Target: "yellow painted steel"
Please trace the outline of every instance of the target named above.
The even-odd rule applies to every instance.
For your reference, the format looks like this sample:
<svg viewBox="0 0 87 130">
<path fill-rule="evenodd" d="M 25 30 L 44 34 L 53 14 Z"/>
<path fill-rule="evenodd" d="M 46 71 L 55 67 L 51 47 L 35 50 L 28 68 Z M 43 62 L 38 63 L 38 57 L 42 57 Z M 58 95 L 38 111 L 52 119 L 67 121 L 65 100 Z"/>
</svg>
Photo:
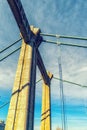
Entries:
<svg viewBox="0 0 87 130">
<path fill-rule="evenodd" d="M 27 117 L 29 110 L 28 111 L 29 102 L 28 104 L 29 99 L 28 99 L 29 97 L 30 81 L 31 66 L 32 56 L 32 47 L 28 44 L 25 43 L 23 39 L 22 46 L 19 58 L 18 65 L 15 78 L 12 94 L 12 95 L 9 108 L 7 119 L 6 123 L 5 130 L 27 130 Z M 35 28 L 31 27 L 31 30 L 35 31 L 35 34 L 38 33 L 38 29 L 33 29 Z"/>
<path fill-rule="evenodd" d="M 51 103 L 50 90 L 50 85 L 48 85 L 43 82 L 43 86 L 42 95 L 42 109 L 41 122 L 41 130 L 51 130 Z M 50 72 L 48 72 L 49 80 L 51 80 L 53 76 Z"/>
</svg>

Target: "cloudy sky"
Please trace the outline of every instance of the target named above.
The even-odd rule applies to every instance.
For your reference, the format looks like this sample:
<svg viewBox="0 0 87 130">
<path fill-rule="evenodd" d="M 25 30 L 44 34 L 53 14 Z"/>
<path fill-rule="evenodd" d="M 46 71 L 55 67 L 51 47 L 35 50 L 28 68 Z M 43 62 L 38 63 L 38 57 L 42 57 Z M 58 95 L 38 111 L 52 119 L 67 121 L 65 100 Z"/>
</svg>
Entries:
<svg viewBox="0 0 87 130">
<path fill-rule="evenodd" d="M 35 27 L 39 27 L 43 33 L 57 34 L 64 35 L 72 35 L 76 36 L 87 37 L 87 1 L 85 0 L 36 0 L 31 0 L 33 1 L 25 0 L 21 0 L 28 19 L 30 25 L 34 25 Z M 82 88 L 78 86 L 66 83 L 63 83 L 65 102 L 66 124 L 67 130 L 87 130 L 87 88 Z M 83 85 L 87 86 L 87 49 L 82 48 L 65 46 L 61 46 L 60 51 L 61 49 L 61 57 L 62 71 L 63 79 L 67 80 Z M 18 28 L 14 18 L 8 4 L 6 0 L 0 0 L 0 50 L 1 50 L 12 43 L 13 42 L 20 38 L 20 32 Z M 1 62 L 0 63 L 0 106 L 6 102 L 10 100 L 11 92 L 13 86 L 17 65 L 19 55 L 19 51 L 14 54 Z M 49 70 L 54 76 L 59 78 L 58 60 L 59 54 L 59 48 L 57 45 L 46 43 L 42 43 L 39 48 L 42 57 L 47 70 Z M 54 79 L 53 79 L 51 84 L 52 110 L 52 126 L 53 130 L 56 130 L 57 127 L 61 127 L 61 111 L 60 94 L 60 90 L 59 81 Z M 35 120 L 35 130 L 38 130 L 40 127 L 41 102 L 42 83 L 43 82 L 39 82 L 36 86 L 37 87 L 36 91 Z M 75 40 L 65 39 L 61 39 L 46 37 L 44 37 L 44 39 L 58 41 L 63 41 L 69 43 L 75 43 L 83 45 L 87 45 L 86 41 Z M 6 106 L 2 109 L 0 109 L 0 119 L 5 120 L 6 120 L 7 113 L 8 109 L 8 106 Z M 21 42 L 18 43 L 11 48 L 3 53 L 0 53 L 0 59 L 2 58 L 10 52 L 17 48 L 21 45 Z M 37 80 L 40 79 L 40 73 L 37 67 Z"/>
</svg>

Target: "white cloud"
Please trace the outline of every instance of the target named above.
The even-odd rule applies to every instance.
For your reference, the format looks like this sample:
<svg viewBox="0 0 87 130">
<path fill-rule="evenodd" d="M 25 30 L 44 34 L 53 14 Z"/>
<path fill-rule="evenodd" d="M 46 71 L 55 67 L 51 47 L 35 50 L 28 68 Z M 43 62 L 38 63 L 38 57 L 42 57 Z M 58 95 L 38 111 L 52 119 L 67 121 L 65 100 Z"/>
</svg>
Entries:
<svg viewBox="0 0 87 130">
<path fill-rule="evenodd" d="M 0 89 L 7 89 L 12 88 L 13 83 L 14 79 L 14 73 L 16 73 L 12 71 L 14 70 L 7 68 L 3 68 L 5 69 L 0 68 Z"/>
<path fill-rule="evenodd" d="M 79 72 L 87 72 L 87 67 L 86 66 L 82 67 L 82 68 L 77 71 Z"/>
</svg>

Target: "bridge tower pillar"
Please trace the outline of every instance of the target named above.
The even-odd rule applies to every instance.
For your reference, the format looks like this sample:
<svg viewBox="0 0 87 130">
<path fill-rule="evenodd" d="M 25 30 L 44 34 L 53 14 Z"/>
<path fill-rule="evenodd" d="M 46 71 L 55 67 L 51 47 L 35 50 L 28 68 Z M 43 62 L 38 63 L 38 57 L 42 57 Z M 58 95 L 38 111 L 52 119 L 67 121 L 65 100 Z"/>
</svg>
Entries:
<svg viewBox="0 0 87 130">
<path fill-rule="evenodd" d="M 32 121 L 34 117 L 34 108 L 35 92 L 36 74 L 36 63 L 37 57 L 36 52 L 36 48 L 33 41 L 30 45 L 25 43 L 23 39 L 22 44 L 22 45 L 17 68 L 16 75 L 14 83 L 14 85 L 11 98 L 9 109 L 6 123 L 5 130 L 33 130 L 33 121 Z M 39 30 L 40 29 L 34 28 L 32 27 L 31 29 L 35 35 L 38 34 Z"/>
<path fill-rule="evenodd" d="M 43 81 L 42 95 L 42 108 L 41 121 L 41 130 L 51 130 L 51 91 L 50 84 L 48 85 L 44 82 Z M 50 82 L 53 76 L 49 71 L 48 73 L 49 78 Z"/>
</svg>

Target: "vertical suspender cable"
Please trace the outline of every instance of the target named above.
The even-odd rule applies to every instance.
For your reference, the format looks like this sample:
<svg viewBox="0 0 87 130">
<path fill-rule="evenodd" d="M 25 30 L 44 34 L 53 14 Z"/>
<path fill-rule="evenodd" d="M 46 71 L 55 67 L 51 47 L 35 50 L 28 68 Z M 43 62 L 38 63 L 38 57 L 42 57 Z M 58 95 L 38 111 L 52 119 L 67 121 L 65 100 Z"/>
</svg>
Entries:
<svg viewBox="0 0 87 130">
<path fill-rule="evenodd" d="M 60 82 L 60 93 L 61 107 L 61 116 L 62 126 L 62 130 L 66 130 L 66 123 L 65 112 L 65 108 L 64 95 L 63 85 L 62 76 L 62 71 L 61 58 L 61 47 L 58 41 L 59 36 L 58 38 L 57 36 L 57 41 L 58 45 L 57 43 L 58 47 L 58 60 L 59 74 L 59 78 L 61 79 Z"/>
</svg>

